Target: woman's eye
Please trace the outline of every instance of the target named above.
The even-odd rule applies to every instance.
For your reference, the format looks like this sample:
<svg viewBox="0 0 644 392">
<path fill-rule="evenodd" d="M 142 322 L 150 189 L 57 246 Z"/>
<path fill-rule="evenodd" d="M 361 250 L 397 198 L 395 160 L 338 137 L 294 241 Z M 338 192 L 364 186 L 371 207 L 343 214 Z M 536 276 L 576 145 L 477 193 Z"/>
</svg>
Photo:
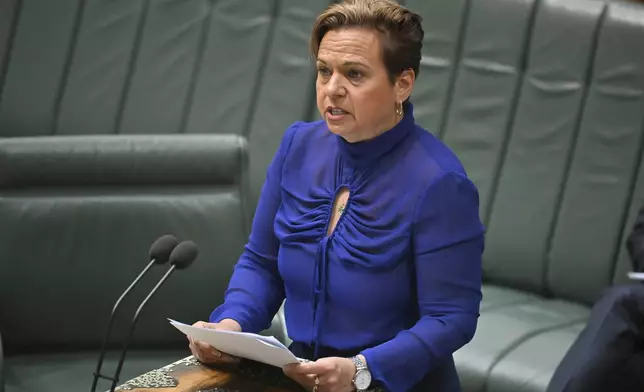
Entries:
<svg viewBox="0 0 644 392">
<path fill-rule="evenodd" d="M 362 77 L 362 76 L 361 72 L 353 70 L 352 70 L 348 72 L 347 76 L 351 79 L 358 79 Z"/>
<path fill-rule="evenodd" d="M 318 69 L 318 73 L 323 76 L 327 76 L 330 75 L 330 71 L 327 68 L 321 67 L 319 68 Z"/>
</svg>

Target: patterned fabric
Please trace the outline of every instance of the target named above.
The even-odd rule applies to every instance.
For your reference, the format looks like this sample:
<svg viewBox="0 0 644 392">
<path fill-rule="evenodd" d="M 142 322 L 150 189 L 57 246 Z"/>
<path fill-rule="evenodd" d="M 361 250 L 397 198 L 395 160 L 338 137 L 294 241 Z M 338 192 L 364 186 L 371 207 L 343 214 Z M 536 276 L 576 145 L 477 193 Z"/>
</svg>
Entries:
<svg viewBox="0 0 644 392">
<path fill-rule="evenodd" d="M 142 388 L 173 388 L 178 386 L 178 380 L 175 378 L 169 375 L 177 366 L 202 366 L 199 362 L 191 356 L 178 361 L 156 370 L 154 370 L 139 376 L 117 387 L 116 390 L 122 390 L 124 391 Z"/>
</svg>

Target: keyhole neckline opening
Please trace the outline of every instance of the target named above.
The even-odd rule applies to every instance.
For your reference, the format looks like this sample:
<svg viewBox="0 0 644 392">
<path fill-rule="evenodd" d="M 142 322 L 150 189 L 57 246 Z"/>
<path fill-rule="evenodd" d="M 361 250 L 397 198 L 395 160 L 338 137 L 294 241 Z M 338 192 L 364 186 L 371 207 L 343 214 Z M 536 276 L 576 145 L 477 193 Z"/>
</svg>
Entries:
<svg viewBox="0 0 644 392">
<path fill-rule="evenodd" d="M 330 201 L 326 226 L 325 229 L 325 237 L 329 238 L 329 239 L 333 237 L 337 231 L 352 202 L 353 191 L 349 185 L 350 184 L 341 184 L 336 188 Z M 345 203 L 340 203 L 339 200 L 340 196 L 346 192 L 347 198 Z M 330 230 L 334 220 L 334 215 L 337 216 L 332 230 Z"/>
</svg>

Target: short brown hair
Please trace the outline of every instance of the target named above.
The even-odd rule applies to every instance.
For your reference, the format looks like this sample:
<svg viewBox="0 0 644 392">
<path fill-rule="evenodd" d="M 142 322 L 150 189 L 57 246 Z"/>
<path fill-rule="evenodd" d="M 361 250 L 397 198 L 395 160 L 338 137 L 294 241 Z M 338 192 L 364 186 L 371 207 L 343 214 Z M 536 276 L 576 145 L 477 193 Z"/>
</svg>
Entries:
<svg viewBox="0 0 644 392">
<path fill-rule="evenodd" d="M 311 55 L 316 59 L 320 44 L 325 34 L 332 30 L 348 27 L 359 27 L 372 28 L 380 32 L 383 51 L 383 61 L 392 82 L 403 70 L 412 69 L 418 76 L 424 33 L 422 26 L 422 18 L 417 14 L 410 11 L 392 0 L 345 0 L 331 5 L 316 18 L 310 42 Z"/>
</svg>

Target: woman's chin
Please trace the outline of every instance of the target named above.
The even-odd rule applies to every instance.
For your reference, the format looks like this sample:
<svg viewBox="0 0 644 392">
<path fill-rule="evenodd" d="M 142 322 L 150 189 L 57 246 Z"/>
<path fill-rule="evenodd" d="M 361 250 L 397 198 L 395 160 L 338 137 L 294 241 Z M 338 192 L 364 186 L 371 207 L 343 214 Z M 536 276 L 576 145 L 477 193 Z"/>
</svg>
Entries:
<svg viewBox="0 0 644 392">
<path fill-rule="evenodd" d="M 339 136 L 346 136 L 350 134 L 351 134 L 351 129 L 347 126 L 345 124 L 341 124 L 333 122 L 326 121 L 327 126 L 330 132 Z"/>
</svg>

